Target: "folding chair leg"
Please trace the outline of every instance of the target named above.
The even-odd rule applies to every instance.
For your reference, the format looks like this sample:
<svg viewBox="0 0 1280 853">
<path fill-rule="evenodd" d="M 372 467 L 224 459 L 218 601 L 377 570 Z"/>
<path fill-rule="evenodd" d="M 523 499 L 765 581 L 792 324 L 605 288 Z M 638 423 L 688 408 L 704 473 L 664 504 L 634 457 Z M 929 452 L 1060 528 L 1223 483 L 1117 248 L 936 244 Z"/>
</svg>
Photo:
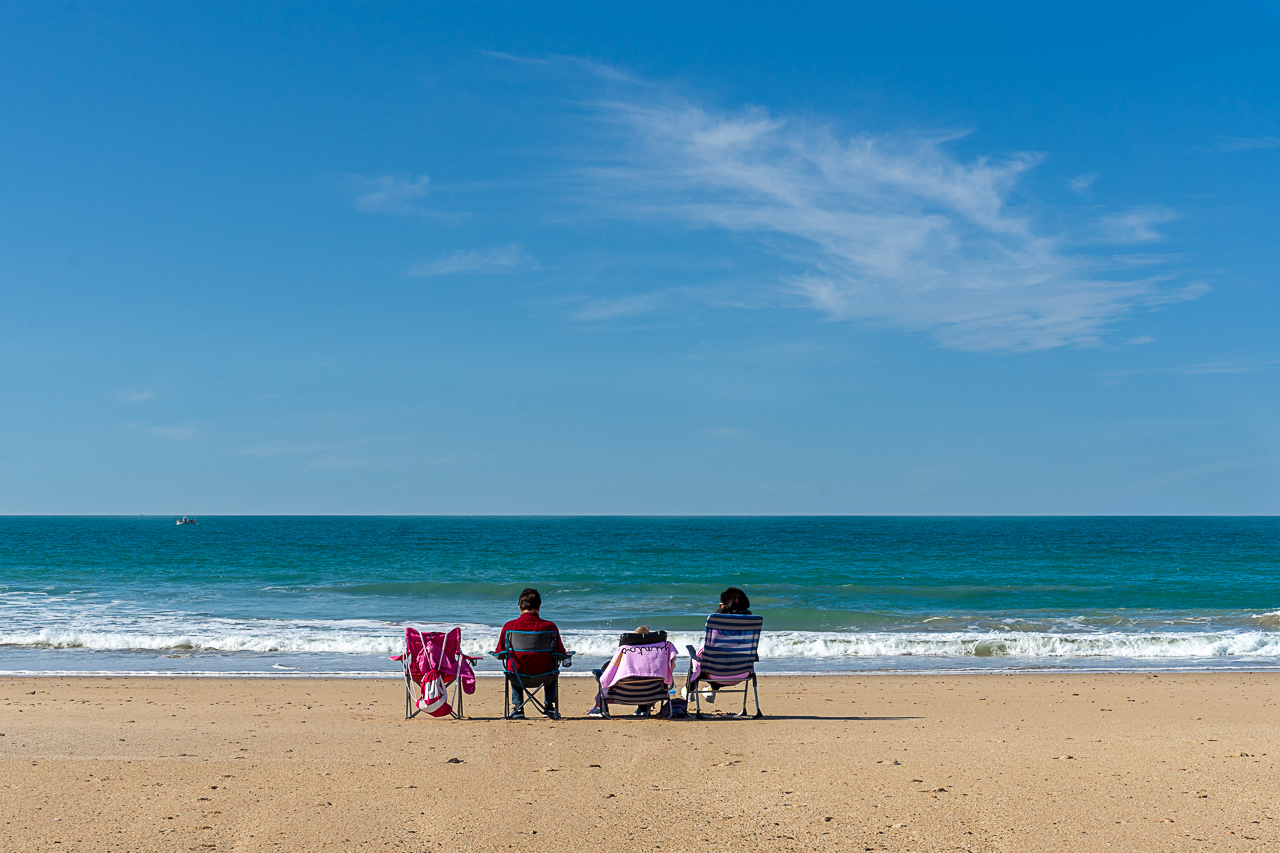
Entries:
<svg viewBox="0 0 1280 853">
<path fill-rule="evenodd" d="M 509 718 L 513 713 L 524 712 L 526 707 L 530 707 L 536 712 L 544 715 L 549 713 L 547 703 L 538 698 L 539 692 L 543 689 L 541 686 L 532 688 L 526 687 L 515 677 L 508 673 L 506 683 L 506 693 L 504 697 L 504 717 Z M 512 702 L 510 696 L 512 683 L 519 685 L 522 689 L 522 697 L 519 703 Z M 558 708 L 555 713 L 558 718 Z"/>
<path fill-rule="evenodd" d="M 753 672 L 752 679 L 752 686 L 755 700 L 756 712 L 754 718 L 759 719 L 764 716 L 761 711 L 758 696 L 758 686 L 756 678 Z M 745 711 L 745 695 L 744 697 L 744 713 Z"/>
<path fill-rule="evenodd" d="M 416 708 L 414 702 L 412 694 L 412 678 L 406 670 L 405 677 L 405 720 L 413 719 L 421 710 Z"/>
<path fill-rule="evenodd" d="M 455 719 L 463 719 L 463 694 L 460 674 L 455 680 L 454 685 L 454 701 L 452 704 L 452 709 L 451 716 Z"/>
</svg>

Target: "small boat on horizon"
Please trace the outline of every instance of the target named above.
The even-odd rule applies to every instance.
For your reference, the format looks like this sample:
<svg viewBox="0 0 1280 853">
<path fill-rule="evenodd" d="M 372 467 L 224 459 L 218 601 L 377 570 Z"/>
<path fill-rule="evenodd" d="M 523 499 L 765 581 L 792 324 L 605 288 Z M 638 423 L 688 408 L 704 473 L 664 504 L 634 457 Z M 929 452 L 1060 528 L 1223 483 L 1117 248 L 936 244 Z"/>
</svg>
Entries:
<svg viewBox="0 0 1280 853">
<path fill-rule="evenodd" d="M 184 516 L 175 520 L 176 525 L 191 525 L 198 524 L 198 520 Z"/>
</svg>

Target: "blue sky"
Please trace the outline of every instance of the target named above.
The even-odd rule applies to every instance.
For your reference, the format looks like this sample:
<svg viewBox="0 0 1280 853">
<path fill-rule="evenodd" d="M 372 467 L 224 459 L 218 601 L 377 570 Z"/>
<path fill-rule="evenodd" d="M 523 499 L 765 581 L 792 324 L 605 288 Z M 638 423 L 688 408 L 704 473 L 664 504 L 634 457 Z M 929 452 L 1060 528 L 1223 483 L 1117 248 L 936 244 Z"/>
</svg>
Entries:
<svg viewBox="0 0 1280 853">
<path fill-rule="evenodd" d="M 1270 6 L 930 4 L 673 5 L 336 3 L 97 4 L 6 4 L 0 27 L 0 513 L 1274 514 L 1280 511 L 1280 349 L 1276 246 L 1280 245 L 1280 17 Z"/>
</svg>

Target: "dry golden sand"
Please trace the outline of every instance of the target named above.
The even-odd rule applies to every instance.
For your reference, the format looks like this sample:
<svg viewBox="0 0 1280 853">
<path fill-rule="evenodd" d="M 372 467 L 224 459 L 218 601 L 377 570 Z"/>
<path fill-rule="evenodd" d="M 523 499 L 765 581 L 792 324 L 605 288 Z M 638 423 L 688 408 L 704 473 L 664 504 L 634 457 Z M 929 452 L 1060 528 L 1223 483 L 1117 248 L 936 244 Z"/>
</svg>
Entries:
<svg viewBox="0 0 1280 853">
<path fill-rule="evenodd" d="M 1280 851 L 1279 674 L 767 677 L 761 683 L 766 720 L 500 720 L 500 681 L 483 679 L 463 721 L 403 718 L 401 681 L 0 678 L 0 850 L 13 851 L 703 850 L 716 841 L 753 850 L 1028 851 Z M 568 678 L 563 685 L 565 712 L 582 713 L 590 706 L 590 680 Z"/>
</svg>

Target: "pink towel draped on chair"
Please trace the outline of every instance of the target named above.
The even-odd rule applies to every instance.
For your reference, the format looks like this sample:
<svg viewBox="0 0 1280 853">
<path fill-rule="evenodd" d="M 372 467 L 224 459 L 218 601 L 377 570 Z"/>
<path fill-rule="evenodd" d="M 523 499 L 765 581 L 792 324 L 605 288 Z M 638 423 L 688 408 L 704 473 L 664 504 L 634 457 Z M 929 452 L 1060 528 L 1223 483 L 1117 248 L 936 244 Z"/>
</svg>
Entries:
<svg viewBox="0 0 1280 853">
<path fill-rule="evenodd" d="M 465 694 L 474 694 L 476 681 L 471 662 L 481 659 L 463 654 L 461 650 L 461 628 L 455 628 L 447 632 L 421 632 L 411 627 L 405 627 L 405 653 L 389 658 L 403 663 L 407 679 L 418 685 L 419 693 L 415 707 L 439 718 L 454 713 L 447 699 L 447 688 L 457 681 Z"/>
</svg>

